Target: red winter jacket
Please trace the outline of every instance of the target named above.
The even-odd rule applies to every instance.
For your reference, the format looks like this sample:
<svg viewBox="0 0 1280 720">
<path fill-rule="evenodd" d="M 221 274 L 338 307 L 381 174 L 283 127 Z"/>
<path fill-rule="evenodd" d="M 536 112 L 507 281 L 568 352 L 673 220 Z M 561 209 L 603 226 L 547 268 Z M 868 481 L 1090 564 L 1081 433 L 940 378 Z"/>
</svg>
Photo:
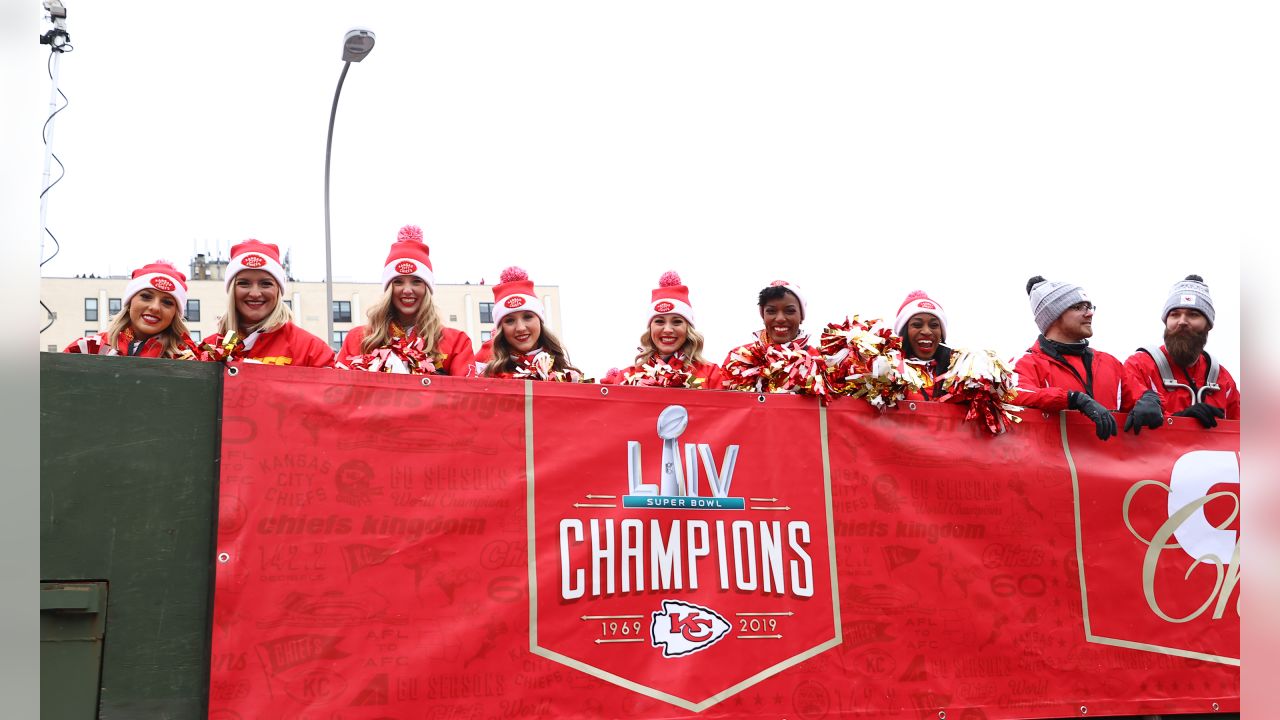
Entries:
<svg viewBox="0 0 1280 720">
<path fill-rule="evenodd" d="M 1142 391 L 1153 389 L 1159 393 L 1163 410 L 1166 416 L 1185 410 L 1193 401 L 1191 389 L 1180 388 L 1165 389 L 1156 361 L 1144 351 L 1140 350 L 1129 357 L 1124 365 L 1130 383 Z M 1226 412 L 1225 420 L 1240 420 L 1240 394 L 1233 378 L 1225 367 L 1219 366 L 1218 385 L 1220 390 L 1204 394 L 1204 401 L 1210 405 L 1221 408 Z M 1179 366 L 1170 358 L 1163 344 L 1160 349 L 1168 361 L 1175 380 L 1197 391 L 1204 386 L 1209 366 L 1204 352 L 1189 369 Z"/>
<path fill-rule="evenodd" d="M 1038 341 L 1014 364 L 1018 379 L 1019 393 L 1013 404 L 1053 412 L 1068 409 L 1068 391 L 1088 392 L 1082 379 L 1087 378 L 1082 355 L 1062 355 L 1062 361 L 1046 353 Z M 1091 397 L 1110 410 L 1130 411 L 1143 390 L 1127 380 L 1123 366 L 1116 358 L 1106 353 L 1089 348 L 1086 353 L 1091 359 L 1093 382 Z"/>
<path fill-rule="evenodd" d="M 442 365 L 443 373 L 452 376 L 466 377 L 474 375 L 475 362 L 471 339 L 463 332 L 452 328 L 444 327 L 435 352 L 442 356 L 439 361 Z M 361 326 L 350 331 L 345 338 L 338 356 L 341 361 L 346 363 L 350 357 L 362 355 L 361 345 L 365 335 L 365 327 Z"/>
<path fill-rule="evenodd" d="M 109 345 L 108 333 L 104 331 L 90 337 L 80 338 L 73 341 L 62 351 L 66 353 L 72 353 L 129 356 L 129 345 L 131 334 L 125 331 L 118 334 L 116 347 Z M 133 357 L 159 358 L 164 357 L 175 357 L 164 355 L 162 345 L 156 336 L 152 336 L 143 342 L 140 349 Z M 198 348 L 188 335 L 184 335 L 180 342 L 179 352 L 188 351 L 194 356 Z"/>
<path fill-rule="evenodd" d="M 251 359 L 264 364 L 330 368 L 334 366 L 335 358 L 334 351 L 322 339 L 292 323 L 288 323 L 271 332 L 257 333 L 252 346 L 243 355 L 243 359 Z M 216 334 L 207 339 L 207 344 L 216 345 L 221 341 L 221 336 Z"/>
</svg>

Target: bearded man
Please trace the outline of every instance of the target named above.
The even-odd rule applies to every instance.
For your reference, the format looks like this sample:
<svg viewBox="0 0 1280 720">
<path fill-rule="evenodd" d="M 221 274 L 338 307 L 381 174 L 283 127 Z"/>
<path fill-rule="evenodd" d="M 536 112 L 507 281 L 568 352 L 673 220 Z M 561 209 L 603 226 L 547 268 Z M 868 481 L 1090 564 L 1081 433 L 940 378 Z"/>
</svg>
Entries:
<svg viewBox="0 0 1280 720">
<path fill-rule="evenodd" d="M 1240 420 L 1240 393 L 1231 374 L 1204 350 L 1215 316 L 1209 289 L 1200 275 L 1190 275 L 1174 285 L 1164 306 L 1163 317 L 1165 325 L 1164 344 L 1158 348 L 1145 346 L 1126 360 L 1125 370 L 1133 384 L 1159 392 L 1163 411 L 1167 415 L 1193 417 L 1205 428 L 1216 427 L 1218 419 Z"/>
</svg>

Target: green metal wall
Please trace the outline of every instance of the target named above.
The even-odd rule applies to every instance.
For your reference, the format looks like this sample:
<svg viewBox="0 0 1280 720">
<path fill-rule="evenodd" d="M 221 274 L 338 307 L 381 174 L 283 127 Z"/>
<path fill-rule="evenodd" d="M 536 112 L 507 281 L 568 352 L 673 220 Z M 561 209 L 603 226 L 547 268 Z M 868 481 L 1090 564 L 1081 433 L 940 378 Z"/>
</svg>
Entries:
<svg viewBox="0 0 1280 720">
<path fill-rule="evenodd" d="M 44 582 L 105 581 L 108 586 L 98 708 L 100 718 L 204 718 L 207 713 L 211 609 L 218 470 L 218 421 L 222 368 L 218 364 L 41 353 L 41 577 Z M 83 690 L 85 668 L 73 665 L 42 678 L 42 696 Z"/>
</svg>

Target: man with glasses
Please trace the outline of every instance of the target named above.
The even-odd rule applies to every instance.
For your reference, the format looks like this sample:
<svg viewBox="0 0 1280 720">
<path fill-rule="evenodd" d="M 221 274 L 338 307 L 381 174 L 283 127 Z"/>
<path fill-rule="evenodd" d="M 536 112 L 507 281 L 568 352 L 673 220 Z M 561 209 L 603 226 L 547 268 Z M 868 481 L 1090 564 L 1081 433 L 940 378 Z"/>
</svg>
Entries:
<svg viewBox="0 0 1280 720">
<path fill-rule="evenodd" d="M 1190 275 L 1172 286 L 1163 308 L 1164 345 L 1141 348 L 1124 363 L 1131 383 L 1159 393 L 1164 412 L 1176 416 L 1193 417 L 1205 428 L 1216 427 L 1218 419 L 1238 420 L 1240 416 L 1240 394 L 1230 373 L 1203 350 L 1214 321 L 1214 308 L 1208 288 L 1200 275 Z"/>
<path fill-rule="evenodd" d="M 1124 428 L 1139 433 L 1142 427 L 1159 428 L 1163 419 L 1158 393 L 1151 391 L 1143 393 L 1126 375 L 1122 364 L 1113 356 L 1089 347 L 1095 307 L 1082 287 L 1066 282 L 1048 281 L 1040 275 L 1028 280 L 1026 287 L 1035 321 L 1041 333 L 1035 344 L 1016 362 L 1019 390 L 1016 404 L 1051 412 L 1067 409 L 1078 410 L 1094 422 L 1097 436 L 1104 441 L 1117 433 L 1117 424 L 1112 411 L 1130 412 Z"/>
</svg>

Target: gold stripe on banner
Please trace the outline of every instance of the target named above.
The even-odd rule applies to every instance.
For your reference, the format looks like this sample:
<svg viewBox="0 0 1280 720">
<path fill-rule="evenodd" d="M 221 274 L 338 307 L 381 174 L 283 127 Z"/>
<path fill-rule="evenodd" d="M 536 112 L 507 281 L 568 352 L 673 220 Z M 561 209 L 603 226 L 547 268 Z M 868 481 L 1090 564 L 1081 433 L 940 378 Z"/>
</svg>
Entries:
<svg viewBox="0 0 1280 720">
<path fill-rule="evenodd" d="M 842 620 L 840 612 L 839 583 L 838 578 L 836 552 L 837 545 L 834 537 L 833 495 L 829 454 L 827 414 L 825 405 L 819 403 L 820 423 L 820 431 L 828 529 L 828 537 L 830 572 L 832 591 L 832 603 L 835 634 L 829 648 L 842 644 Z"/>
<path fill-rule="evenodd" d="M 533 380 L 525 380 L 525 433 L 526 485 L 526 508 L 529 590 L 530 651 L 537 654 L 537 584 L 534 501 L 534 445 L 533 422 Z"/>
<path fill-rule="evenodd" d="M 552 660 L 589 675 L 642 695 L 674 705 L 693 712 L 701 712 L 787 669 L 802 663 L 842 643 L 842 628 L 839 600 L 837 566 L 835 551 L 833 504 L 826 411 L 822 404 L 818 403 L 821 447 L 831 575 L 834 628 L 834 635 L 831 639 L 765 669 L 735 685 L 696 703 L 641 684 L 595 667 L 578 660 L 539 646 L 537 640 L 537 582 L 534 495 L 533 381 L 526 381 L 525 423 L 528 545 L 529 551 L 530 647 L 532 654 Z"/>
<path fill-rule="evenodd" d="M 1083 626 L 1087 642 L 1167 655 L 1218 663 L 1240 667 L 1240 659 L 1194 651 L 1095 635 L 1091 629 L 1083 550 L 1081 512 L 1080 488 L 1077 470 L 1069 445 L 1067 430 L 1067 411 L 1060 411 L 1060 436 L 1063 450 L 1072 481 L 1076 538 L 1076 550 L 1081 593 Z"/>
</svg>

